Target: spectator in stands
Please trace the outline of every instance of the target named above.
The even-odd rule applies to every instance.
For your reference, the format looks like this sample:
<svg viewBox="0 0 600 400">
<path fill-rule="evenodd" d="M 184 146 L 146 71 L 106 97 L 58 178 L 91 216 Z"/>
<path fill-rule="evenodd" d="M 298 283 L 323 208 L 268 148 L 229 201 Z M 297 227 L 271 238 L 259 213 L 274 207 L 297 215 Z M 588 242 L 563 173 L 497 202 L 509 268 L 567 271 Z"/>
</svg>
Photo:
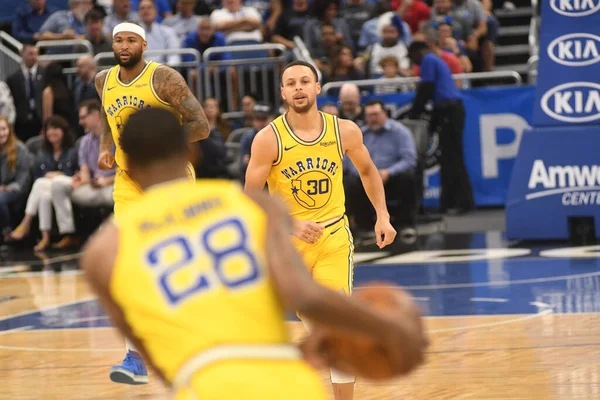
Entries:
<svg viewBox="0 0 600 400">
<path fill-rule="evenodd" d="M 487 43 L 484 43 L 481 47 L 484 71 L 490 71 L 492 70 L 495 58 L 495 45 L 497 41 L 500 24 L 498 19 L 493 13 L 493 3 L 489 0 L 482 0 L 482 4 L 486 13 L 487 35 L 486 34 Z M 512 4 L 513 9 L 516 7 Z M 510 9 L 510 5 L 506 6 Z M 505 5 L 511 2 L 506 2 Z"/>
<path fill-rule="evenodd" d="M 253 111 L 252 126 L 253 130 L 245 133 L 244 134 L 241 139 L 240 146 L 240 175 L 242 182 L 245 182 L 245 176 L 251 154 L 251 149 L 253 141 L 258 132 L 270 124 L 274 118 L 274 114 L 270 106 L 259 103 L 254 106 Z"/>
<path fill-rule="evenodd" d="M 486 66 L 492 66 L 494 61 L 489 58 L 494 54 L 489 47 L 493 45 L 487 38 L 487 17 L 484 8 L 479 0 L 453 0 L 453 9 L 452 13 L 453 17 L 466 20 L 471 31 L 465 39 L 467 48 L 482 58 L 480 59 L 474 59 L 474 71 L 480 71 L 485 70 Z"/>
<path fill-rule="evenodd" d="M 223 8 L 213 11 L 210 17 L 216 30 L 225 33 L 228 45 L 258 44 L 263 42 L 263 36 L 260 29 L 261 21 L 261 16 L 255 8 L 242 6 L 241 0 L 223 0 Z M 234 58 L 239 58 L 240 54 L 236 54 Z"/>
<path fill-rule="evenodd" d="M 109 12 L 110 10 L 112 0 L 92 0 L 92 10 L 95 10 L 100 13 L 103 19 L 108 15 L 107 9 Z"/>
<path fill-rule="evenodd" d="M 51 187 L 53 179 L 61 175 L 73 176 L 77 164 L 76 153 L 72 147 L 73 139 L 67 120 L 59 116 L 52 116 L 45 121 L 43 129 L 43 146 L 36 156 L 34 166 L 34 181 L 32 189 L 27 201 L 25 216 L 17 228 L 10 233 L 10 240 L 20 241 L 29 234 L 34 216 L 39 215 L 39 228 L 42 234 L 42 240 L 34 247 L 34 251 L 41 251 L 47 249 L 50 244 L 50 232 L 52 221 Z"/>
<path fill-rule="evenodd" d="M 196 6 L 194 12 L 194 14 L 202 16 L 210 16 L 210 14 L 221 6 L 221 0 L 197 0 Z"/>
<path fill-rule="evenodd" d="M 30 185 L 30 155 L 25 145 L 17 139 L 12 126 L 5 117 L 0 116 L 0 242 L 2 242 L 7 231 L 11 225 L 14 217 L 11 213 L 15 206 L 25 199 Z"/>
<path fill-rule="evenodd" d="M 229 174 L 227 168 L 227 151 L 225 145 L 225 140 L 223 136 L 216 126 L 211 125 L 209 137 L 201 141 L 194 142 L 193 146 L 198 155 L 198 160 L 193 164 L 196 171 L 196 176 L 198 179 L 205 178 L 222 179 L 229 178 Z M 215 99 L 206 99 L 211 101 L 218 108 L 218 104 Z M 225 129 L 226 127 L 221 127 Z"/>
<path fill-rule="evenodd" d="M 155 21 L 160 23 L 166 18 L 172 15 L 172 9 L 168 1 L 169 0 L 155 0 L 154 2 L 157 14 Z M 139 11 L 139 5 L 143 0 L 131 0 L 131 6 L 134 11 Z"/>
<path fill-rule="evenodd" d="M 133 22 L 139 22 L 139 18 L 138 13 L 132 10 L 131 4 L 131 0 L 113 0 L 113 9 L 112 13 L 107 16 L 104 21 L 104 34 L 109 37 L 112 37 L 112 33 L 114 28 L 119 24 L 126 21 Z"/>
<path fill-rule="evenodd" d="M 87 100 L 79 105 L 79 122 L 86 133 L 82 138 L 78 150 L 78 162 L 79 170 L 74 176 L 64 175 L 59 175 L 53 178 L 50 185 L 51 199 L 54 209 L 59 232 L 64 237 L 52 247 L 60 249 L 68 248 L 78 244 L 79 240 L 75 236 L 75 227 L 72 203 L 84 207 L 113 206 L 113 190 L 115 175 L 115 170 L 99 170 L 97 162 L 99 154 L 100 136 L 102 127 L 101 106 L 100 102 L 96 100 Z"/>
<path fill-rule="evenodd" d="M 312 58 L 315 60 L 315 63 L 320 70 L 326 75 L 330 74 L 333 66 L 331 60 L 335 60 L 339 55 L 342 45 L 336 33 L 334 25 L 324 24 L 321 27 L 321 45 L 311 51 Z"/>
<path fill-rule="evenodd" d="M 462 63 L 459 58 L 452 53 L 442 50 L 435 36 L 427 36 L 423 35 L 423 38 L 419 37 L 418 34 L 414 35 L 421 41 L 425 42 L 429 47 L 430 51 L 441 59 L 448 67 L 452 75 L 456 74 L 460 74 L 464 72 Z M 412 69 L 414 76 L 420 76 L 421 74 L 419 65 L 413 64 Z M 456 79 L 455 83 L 458 88 L 462 87 L 462 80 Z"/>
<path fill-rule="evenodd" d="M 15 19 L 12 23 L 12 36 L 23 43 L 33 44 L 40 39 L 40 29 L 49 16 L 57 10 L 53 7 L 47 5 L 45 0 L 29 0 L 29 4 L 21 6 L 17 9 Z"/>
<path fill-rule="evenodd" d="M 188 34 L 182 42 L 182 48 L 192 48 L 198 50 L 202 55 L 206 49 L 213 47 L 218 47 L 227 46 L 226 38 L 224 34 L 220 32 L 215 32 L 211 19 L 207 17 L 200 17 L 196 30 Z M 210 55 L 210 60 L 227 60 L 231 59 L 231 54 L 227 52 L 225 53 L 218 53 Z M 190 55 L 183 55 L 183 61 L 188 62 L 192 61 L 193 57 Z"/>
<path fill-rule="evenodd" d="M 418 32 L 421 24 L 429 19 L 431 15 L 430 7 L 424 2 L 420 0 L 391 0 L 390 3 L 391 7 L 396 10 L 397 15 L 410 26 L 412 33 Z"/>
<path fill-rule="evenodd" d="M 414 85 L 401 83 L 389 83 L 384 80 L 388 79 L 399 78 L 409 74 L 406 72 L 403 73 L 401 69 L 397 58 L 391 54 L 382 58 L 379 65 L 383 72 L 383 76 L 381 78 L 384 82 L 374 86 L 374 92 L 377 94 L 388 94 L 407 91 L 414 90 Z"/>
<path fill-rule="evenodd" d="M 431 35 L 435 33 L 437 29 L 441 24 L 445 24 L 451 26 L 451 35 L 458 41 L 465 43 L 464 41 L 472 31 L 468 20 L 461 16 L 453 17 L 451 9 L 451 0 L 435 0 L 434 7 L 434 14 L 431 19 L 423 23 L 419 31 L 427 35 Z"/>
<path fill-rule="evenodd" d="M 298 36 L 303 39 L 304 27 L 309 19 L 308 7 L 309 8 L 308 0 L 293 0 L 291 8 L 284 8 L 276 23 L 272 38 L 272 42 L 282 44 L 289 49 L 295 48 L 294 37 Z"/>
<path fill-rule="evenodd" d="M 189 34 L 197 30 L 200 18 L 201 17 L 194 14 L 194 9 L 196 5 L 196 0 L 178 0 L 177 5 L 178 13 L 169 17 L 165 18 L 162 24 L 172 28 L 175 32 L 179 41 L 183 41 Z"/>
<path fill-rule="evenodd" d="M 143 27 L 146 33 L 147 50 L 163 50 L 176 49 L 180 48 L 180 43 L 173 29 L 156 22 L 157 14 L 156 4 L 154 0 L 141 0 L 139 3 L 138 13 Z M 170 55 L 163 55 L 145 56 L 146 59 L 158 62 L 172 66 L 179 64 L 181 60 L 180 54 L 172 54 Z"/>
<path fill-rule="evenodd" d="M 84 21 L 86 15 L 92 8 L 92 0 L 69 0 L 69 10 L 62 10 L 54 12 L 44 23 L 41 27 L 39 40 L 53 40 L 76 39 L 83 39 L 86 32 Z"/>
<path fill-rule="evenodd" d="M 437 25 L 437 43 L 441 50 L 455 55 L 461 63 L 463 72 L 467 73 L 472 72 L 472 64 L 468 56 L 467 51 L 461 40 L 457 40 L 453 37 L 452 26 L 447 23 L 441 23 Z"/>
<path fill-rule="evenodd" d="M 105 36 L 103 31 L 104 25 L 104 17 L 98 10 L 92 10 L 85 15 L 86 28 L 86 33 L 85 38 L 91 43 L 93 50 L 93 54 L 95 55 L 101 52 L 113 52 L 112 47 L 112 41 Z"/>
<path fill-rule="evenodd" d="M 410 130 L 400 123 L 389 118 L 383 102 L 379 100 L 371 100 L 365 106 L 366 125 L 362 129 L 364 143 L 380 174 L 385 187 L 386 199 L 392 222 L 403 239 L 416 237 L 415 225 L 417 198 L 416 191 L 415 170 L 417 163 L 415 143 Z M 347 172 L 344 183 L 347 194 L 347 206 L 356 223 L 356 231 L 361 232 L 371 232 L 375 219 L 375 212 L 365 192 L 358 172 L 352 163 L 348 163 Z"/>
<path fill-rule="evenodd" d="M 96 65 L 94 59 L 90 56 L 83 56 L 77 60 L 76 67 L 76 77 L 74 85 L 74 102 L 75 108 L 79 109 L 80 104 L 89 100 L 100 100 L 97 92 L 95 88 L 94 78 L 96 73 Z"/>
<path fill-rule="evenodd" d="M 337 116 L 339 116 L 339 110 L 336 104 L 334 103 L 329 102 L 324 104 L 323 104 L 320 109 L 322 112 Z"/>
<path fill-rule="evenodd" d="M 331 72 L 327 78 L 323 78 L 324 81 L 337 81 L 360 80 L 365 78 L 364 73 L 355 66 L 355 61 L 352 55 L 352 50 L 349 46 L 343 45 L 340 49 L 339 53 L 333 63 Z M 338 95 L 333 90 L 331 95 L 335 96 Z"/>
<path fill-rule="evenodd" d="M 347 22 L 350 30 L 351 37 L 353 44 L 358 44 L 363 25 L 369 20 L 377 16 L 377 4 L 373 2 L 369 2 L 365 0 L 348 0 L 342 4 L 340 12 L 340 17 Z"/>
<path fill-rule="evenodd" d="M 13 98 L 16 110 L 15 130 L 18 138 L 23 141 L 40 133 L 42 121 L 42 92 L 44 88 L 43 78 L 45 73 L 44 69 L 38 65 L 39 48 L 26 43 L 21 50 L 22 64 L 19 70 L 8 77 L 7 82 Z"/>
<path fill-rule="evenodd" d="M 253 114 L 254 106 L 257 104 L 256 95 L 251 94 L 247 94 L 242 99 L 242 107 L 243 117 L 233 120 L 233 125 L 234 129 L 237 129 L 245 127 L 253 127 Z"/>
<path fill-rule="evenodd" d="M 244 0 L 243 2 L 244 6 L 255 8 L 259 13 L 261 17 L 261 31 L 265 40 L 269 40 L 274 32 L 276 24 L 283 10 L 283 0 Z"/>
<path fill-rule="evenodd" d="M 448 66 L 436 55 L 431 52 L 427 44 L 423 42 L 413 42 L 409 48 L 409 56 L 412 62 L 421 66 L 421 78 L 412 107 L 409 113 L 410 119 L 420 119 L 424 112 L 426 103 L 432 100 L 434 105 L 431 121 L 431 131 L 439 133 L 441 153 L 440 169 L 441 177 L 440 211 L 460 214 L 473 209 L 475 205 L 471 185 L 464 162 L 463 151 L 463 134 L 465 118 L 465 110 L 458 90 L 453 80 Z"/>
<path fill-rule="evenodd" d="M 206 98 L 203 103 L 203 107 L 211 130 L 217 130 L 224 140 L 227 140 L 228 136 L 232 132 L 232 128 L 226 120 L 222 116 L 220 107 L 218 101 L 214 98 Z"/>
<path fill-rule="evenodd" d="M 388 2 L 381 2 L 377 3 L 378 7 L 377 16 L 367 21 L 362 27 L 358 44 L 358 49 L 363 50 L 370 46 L 381 42 L 383 30 L 383 26 L 394 25 L 399 33 L 399 40 L 403 42 L 407 47 L 412 40 L 411 27 L 396 14 L 390 11 L 391 9 Z"/>
<path fill-rule="evenodd" d="M 62 71 L 62 67 L 60 63 L 50 63 L 45 70 L 45 87 L 42 94 L 43 122 L 52 116 L 60 116 L 66 120 L 73 127 L 74 115 L 73 99 L 69 89 L 66 78 Z"/>
<path fill-rule="evenodd" d="M 354 51 L 355 44 L 352 40 L 350 29 L 346 21 L 342 18 L 338 17 L 339 0 L 312 0 L 310 13 L 313 17 L 307 23 L 304 28 L 304 41 L 310 53 L 313 54 L 319 52 L 317 50 L 321 43 L 322 25 L 334 25 L 336 32 L 336 39 L 350 47 Z"/>
<path fill-rule="evenodd" d="M 410 62 L 405 44 L 399 40 L 399 34 L 397 28 L 393 25 L 386 25 L 383 29 L 381 42 L 373 45 L 367 49 L 367 55 L 366 57 L 369 61 L 369 66 L 368 70 L 371 77 L 378 77 L 382 75 L 383 71 L 380 65 L 381 60 L 387 56 L 391 56 L 396 57 L 400 66 L 401 70 L 408 71 L 410 67 Z"/>
<path fill-rule="evenodd" d="M 9 87 L 7 83 L 0 81 L 0 117 L 6 118 L 11 126 L 11 130 L 16 118 L 16 113 L 14 101 Z"/>
<path fill-rule="evenodd" d="M 361 97 L 359 89 L 355 84 L 347 83 L 341 87 L 339 95 L 340 113 L 340 118 L 344 119 L 348 119 L 356 123 L 360 128 L 364 123 L 364 111 L 361 105 Z"/>
</svg>

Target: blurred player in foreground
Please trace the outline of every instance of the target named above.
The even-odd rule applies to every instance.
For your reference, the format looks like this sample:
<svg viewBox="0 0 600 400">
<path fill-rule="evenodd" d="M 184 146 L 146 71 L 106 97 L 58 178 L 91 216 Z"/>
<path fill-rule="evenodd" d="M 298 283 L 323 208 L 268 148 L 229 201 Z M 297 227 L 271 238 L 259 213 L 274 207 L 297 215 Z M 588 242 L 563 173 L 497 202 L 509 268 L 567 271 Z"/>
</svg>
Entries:
<svg viewBox="0 0 600 400">
<path fill-rule="evenodd" d="M 145 109 L 131 116 L 120 138 L 121 147 L 127 155 L 130 176 L 145 192 L 117 221 L 109 221 L 91 238 L 80 261 L 87 278 L 116 327 L 134 343 L 157 373 L 177 392 L 177 399 L 318 400 L 327 398 L 320 376 L 302 358 L 302 353 L 290 342 L 284 318 L 284 310 L 298 311 L 316 323 L 339 330 L 372 338 L 398 362 L 420 363 L 423 347 L 419 340 L 409 334 L 410 324 L 407 318 L 393 318 L 376 312 L 354 298 L 345 296 L 316 284 L 290 241 L 292 221 L 281 204 L 260 191 L 244 193 L 238 185 L 229 181 L 210 180 L 193 183 L 186 179 L 187 145 L 182 127 L 171 113 L 157 109 Z M 318 351 L 313 351 L 307 358 L 318 361 Z"/>
</svg>

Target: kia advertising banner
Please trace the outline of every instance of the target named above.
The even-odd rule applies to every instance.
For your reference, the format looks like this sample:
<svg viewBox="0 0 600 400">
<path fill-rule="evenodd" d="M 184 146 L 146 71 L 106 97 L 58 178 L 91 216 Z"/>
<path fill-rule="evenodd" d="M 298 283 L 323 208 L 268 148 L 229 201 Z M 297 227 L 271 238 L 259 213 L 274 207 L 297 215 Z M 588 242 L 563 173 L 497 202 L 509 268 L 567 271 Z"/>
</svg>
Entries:
<svg viewBox="0 0 600 400">
<path fill-rule="evenodd" d="M 535 91 L 532 86 L 469 89 L 461 91 L 466 111 L 466 117 L 463 146 L 466 164 L 473 188 L 477 206 L 503 206 L 506 200 L 509 183 L 512 175 L 512 168 L 519 149 L 519 144 L 524 131 L 528 128 L 531 122 Z M 431 134 L 426 163 L 424 203 L 425 208 L 435 208 L 439 207 L 440 186 L 439 163 L 440 150 L 437 132 Z M 411 106 L 415 93 L 401 93 L 397 94 L 364 96 L 362 100 L 363 104 L 372 98 L 382 99 L 393 118 L 400 118 Z M 321 96 L 318 100 L 319 106 L 327 102 L 337 103 L 337 98 Z"/>
<path fill-rule="evenodd" d="M 522 138 L 519 156 L 514 165 L 513 174 L 506 207 L 507 236 L 512 239 L 569 239 L 568 217 L 595 217 L 596 237 L 600 237 L 600 159 L 598 155 L 600 147 L 600 126 L 579 126 L 570 128 L 567 132 L 561 127 L 551 128 L 541 127 L 526 131 Z"/>
<path fill-rule="evenodd" d="M 542 15 L 539 44 L 539 55 L 536 100 L 533 123 L 534 126 L 556 126 L 574 124 L 600 124 L 600 85 L 598 79 L 600 73 L 600 0 L 544 0 L 542 4 Z"/>
<path fill-rule="evenodd" d="M 566 239 L 570 237 L 569 223 L 570 217 L 583 217 L 594 221 L 596 237 L 600 237 L 600 165 L 599 161 L 600 139 L 600 0 L 544 0 L 542 4 L 538 73 L 533 123 L 534 128 L 524 134 L 511 181 L 506 209 L 507 236 L 512 239 Z"/>
</svg>

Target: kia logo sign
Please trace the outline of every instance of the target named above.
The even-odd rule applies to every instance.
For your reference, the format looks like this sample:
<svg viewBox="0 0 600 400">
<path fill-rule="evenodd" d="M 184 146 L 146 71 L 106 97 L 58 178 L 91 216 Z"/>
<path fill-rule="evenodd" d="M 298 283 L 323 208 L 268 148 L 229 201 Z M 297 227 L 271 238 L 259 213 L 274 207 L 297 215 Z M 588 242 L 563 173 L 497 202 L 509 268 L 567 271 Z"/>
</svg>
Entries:
<svg viewBox="0 0 600 400">
<path fill-rule="evenodd" d="M 594 121 L 600 119 L 600 84 L 589 82 L 571 82 L 559 85 L 547 91 L 541 98 L 541 108 L 547 115 L 556 120 L 564 122 L 575 123 L 582 123 Z"/>
<path fill-rule="evenodd" d="M 571 17 L 581 17 L 589 15 L 594 13 L 600 10 L 600 0 L 550 0 L 551 7 L 555 12 L 564 16 Z"/>
<path fill-rule="evenodd" d="M 599 52 L 600 44 L 600 37 L 589 33 L 573 33 L 558 37 L 551 42 L 547 48 L 547 52 L 550 58 L 556 63 L 567 66 L 577 67 L 590 65 L 600 61 L 600 56 Z"/>
</svg>

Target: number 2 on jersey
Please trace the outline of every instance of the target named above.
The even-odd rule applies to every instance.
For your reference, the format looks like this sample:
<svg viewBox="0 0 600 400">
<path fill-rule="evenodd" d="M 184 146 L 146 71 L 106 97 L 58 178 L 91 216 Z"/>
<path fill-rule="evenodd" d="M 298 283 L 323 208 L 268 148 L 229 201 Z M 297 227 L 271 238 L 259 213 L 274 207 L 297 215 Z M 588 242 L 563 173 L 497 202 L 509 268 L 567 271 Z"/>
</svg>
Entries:
<svg viewBox="0 0 600 400">
<path fill-rule="evenodd" d="M 246 229 L 240 220 L 236 218 L 220 221 L 204 231 L 199 239 L 199 246 L 194 246 L 194 239 L 181 235 L 171 237 L 158 243 L 148 250 L 145 259 L 149 266 L 156 270 L 159 287 L 163 295 L 170 305 L 174 306 L 179 304 L 190 297 L 212 289 L 219 284 L 233 290 L 240 289 L 257 281 L 260 277 L 260 270 L 253 252 L 248 247 L 248 237 Z M 172 281 L 175 272 L 181 272 L 185 268 L 190 268 L 198 273 L 185 288 L 175 288 Z M 247 261 L 247 269 L 242 275 L 228 276 L 225 266 L 226 261 L 234 257 L 238 260 L 243 259 Z M 237 234 L 237 241 L 227 246 L 217 248 L 212 241 L 218 234 L 226 233 L 226 229 Z M 201 271 L 203 266 L 198 266 L 200 251 L 204 251 L 209 255 L 211 262 L 211 271 Z M 164 261 L 165 255 L 168 251 L 178 251 L 180 258 L 166 266 Z"/>
</svg>

